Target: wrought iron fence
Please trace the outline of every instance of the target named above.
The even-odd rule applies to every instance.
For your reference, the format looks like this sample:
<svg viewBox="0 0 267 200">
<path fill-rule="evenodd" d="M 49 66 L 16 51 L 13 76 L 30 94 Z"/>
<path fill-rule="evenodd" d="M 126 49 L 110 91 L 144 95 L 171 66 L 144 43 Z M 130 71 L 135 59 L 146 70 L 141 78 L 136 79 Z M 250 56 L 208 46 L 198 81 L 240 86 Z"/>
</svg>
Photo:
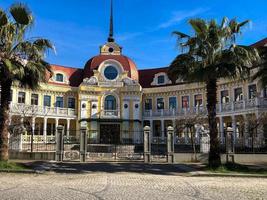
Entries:
<svg viewBox="0 0 267 200">
<path fill-rule="evenodd" d="M 267 153 L 267 138 L 265 137 L 246 137 L 248 138 L 243 137 L 239 137 L 239 138 L 234 139 L 233 143 L 234 147 L 234 153 Z M 226 139 L 225 137 L 220 139 L 221 143 L 220 142 L 220 147 L 221 153 L 225 153 L 226 151 Z"/>
</svg>

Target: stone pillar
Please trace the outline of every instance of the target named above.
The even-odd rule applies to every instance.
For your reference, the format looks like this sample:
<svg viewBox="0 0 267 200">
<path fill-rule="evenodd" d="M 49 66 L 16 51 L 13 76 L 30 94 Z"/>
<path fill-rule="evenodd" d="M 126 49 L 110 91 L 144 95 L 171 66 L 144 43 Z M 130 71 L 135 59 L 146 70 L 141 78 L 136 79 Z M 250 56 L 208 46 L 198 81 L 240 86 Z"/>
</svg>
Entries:
<svg viewBox="0 0 267 200">
<path fill-rule="evenodd" d="M 44 142 L 47 143 L 47 119 L 45 116 L 43 126 L 43 134 Z"/>
<path fill-rule="evenodd" d="M 86 161 L 87 145 L 87 128 L 85 127 L 81 127 L 80 130 L 80 162 L 84 162 Z"/>
<path fill-rule="evenodd" d="M 69 131 L 70 127 L 70 119 L 67 119 L 67 128 L 66 132 L 67 138 L 69 138 L 70 130 Z"/>
<path fill-rule="evenodd" d="M 224 141 L 224 124 L 223 117 L 219 117 L 219 125 L 220 137 L 222 144 Z"/>
<path fill-rule="evenodd" d="M 165 133 L 164 120 L 161 120 L 161 139 L 164 140 L 165 136 L 164 131 Z"/>
<path fill-rule="evenodd" d="M 174 128 L 170 126 L 167 129 L 167 162 L 170 163 L 174 163 Z"/>
<path fill-rule="evenodd" d="M 151 161 L 151 130 L 149 126 L 145 126 L 144 129 L 144 162 L 146 163 L 150 163 Z"/>
<path fill-rule="evenodd" d="M 234 134 L 233 128 L 229 127 L 227 128 L 226 137 L 226 162 L 229 162 L 230 161 L 234 163 L 234 155 L 235 151 Z"/>
<path fill-rule="evenodd" d="M 232 124 L 233 134 L 233 142 L 235 145 L 237 136 L 236 130 L 237 132 L 236 127 L 236 118 L 233 114 L 233 116 L 231 116 L 232 120 Z"/>
<path fill-rule="evenodd" d="M 60 125 L 61 126 L 57 126 L 56 129 L 57 132 L 56 137 L 56 161 L 58 161 L 62 162 L 63 160 L 63 156 L 64 142 L 63 138 L 64 134 L 64 127 Z"/>
</svg>

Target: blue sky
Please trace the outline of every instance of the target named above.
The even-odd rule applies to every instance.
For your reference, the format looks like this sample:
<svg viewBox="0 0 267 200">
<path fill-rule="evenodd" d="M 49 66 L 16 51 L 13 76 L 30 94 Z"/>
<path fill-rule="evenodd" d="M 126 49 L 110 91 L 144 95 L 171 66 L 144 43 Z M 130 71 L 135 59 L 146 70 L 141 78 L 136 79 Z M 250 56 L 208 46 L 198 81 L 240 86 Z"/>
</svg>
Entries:
<svg viewBox="0 0 267 200">
<path fill-rule="evenodd" d="M 179 52 L 176 46 L 176 40 L 171 34 L 172 31 L 177 30 L 188 33 L 192 32 L 187 23 L 188 19 L 199 17 L 206 19 L 215 18 L 220 21 L 224 15 L 230 18 L 236 17 L 240 21 L 248 19 L 252 21 L 251 25 L 244 29 L 243 34 L 240 38 L 239 42 L 243 44 L 250 44 L 267 37 L 267 0 L 189 0 L 185 1 L 179 0 L 114 0 L 114 15 L 115 36 L 116 42 L 123 47 L 123 53 L 133 59 L 136 63 L 139 69 L 159 67 L 167 66 Z M 45 37 L 49 39 L 55 44 L 57 52 L 55 56 L 52 52 L 46 57 L 50 63 L 82 68 L 88 59 L 99 53 L 99 46 L 105 43 L 108 35 L 109 9 L 109 0 L 23 0 L 19 2 L 26 3 L 32 11 L 36 19 L 35 25 L 29 36 Z M 18 1 L 6 0 L 0 0 L 0 7 L 6 9 L 13 3 Z"/>
</svg>

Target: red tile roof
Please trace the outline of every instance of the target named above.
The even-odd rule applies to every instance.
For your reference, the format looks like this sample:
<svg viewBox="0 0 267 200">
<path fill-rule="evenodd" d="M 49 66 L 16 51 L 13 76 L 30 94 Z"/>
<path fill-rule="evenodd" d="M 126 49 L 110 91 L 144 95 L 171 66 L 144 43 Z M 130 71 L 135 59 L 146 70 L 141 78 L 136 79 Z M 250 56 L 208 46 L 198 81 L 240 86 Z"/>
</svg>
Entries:
<svg viewBox="0 0 267 200">
<path fill-rule="evenodd" d="M 129 58 L 125 56 L 121 55 L 99 55 L 90 59 L 85 65 L 84 69 L 80 69 L 76 68 L 62 66 L 56 65 L 51 65 L 52 67 L 52 71 L 63 71 L 69 78 L 69 83 L 68 85 L 74 87 L 78 87 L 84 78 L 93 76 L 93 70 L 97 69 L 99 66 L 104 60 L 113 59 L 121 63 L 125 70 L 129 72 L 128 76 L 136 80 L 139 80 L 140 85 L 144 88 L 161 87 L 163 86 L 160 86 L 152 86 L 151 84 L 153 81 L 155 74 L 162 72 L 163 72 L 167 73 L 168 69 L 168 67 L 158 68 L 151 69 L 137 70 L 135 63 Z M 252 46 L 257 48 L 263 46 L 267 44 L 267 38 L 265 38 L 251 45 Z M 62 83 L 62 84 L 49 81 L 50 84 L 61 85 L 65 85 L 67 84 Z M 170 84 L 164 85 L 164 86 L 175 85 L 177 84 L 175 82 L 174 84 Z"/>
<path fill-rule="evenodd" d="M 267 38 L 265 38 L 251 45 L 253 47 L 257 48 L 258 47 L 262 47 L 266 45 L 267 43 Z"/>
<path fill-rule="evenodd" d="M 129 58 L 125 56 L 121 55 L 99 55 L 90 59 L 86 64 L 84 68 L 84 78 L 91 77 L 93 74 L 93 70 L 98 69 L 99 65 L 104 61 L 109 59 L 113 59 L 119 62 L 123 67 L 125 71 L 128 71 L 128 76 L 135 80 L 137 80 L 139 79 L 138 75 L 138 71 L 134 62 Z"/>
<path fill-rule="evenodd" d="M 78 87 L 82 81 L 83 79 L 83 69 L 76 68 L 63 66 L 55 65 L 51 65 L 51 69 L 53 72 L 58 71 L 62 71 L 68 77 L 69 83 L 69 84 L 62 83 L 58 83 L 51 81 L 49 81 L 49 84 L 62 85 L 68 85 L 72 87 Z"/>
<path fill-rule="evenodd" d="M 162 68 L 147 69 L 137 71 L 139 72 L 139 81 L 140 85 L 144 88 L 159 87 L 161 87 L 156 85 L 151 85 L 151 84 L 153 81 L 155 74 L 162 72 L 163 72 L 167 73 L 168 69 L 168 67 L 164 67 Z M 166 85 L 163 86 L 172 85 L 174 84 L 172 84 L 168 84 Z"/>
</svg>

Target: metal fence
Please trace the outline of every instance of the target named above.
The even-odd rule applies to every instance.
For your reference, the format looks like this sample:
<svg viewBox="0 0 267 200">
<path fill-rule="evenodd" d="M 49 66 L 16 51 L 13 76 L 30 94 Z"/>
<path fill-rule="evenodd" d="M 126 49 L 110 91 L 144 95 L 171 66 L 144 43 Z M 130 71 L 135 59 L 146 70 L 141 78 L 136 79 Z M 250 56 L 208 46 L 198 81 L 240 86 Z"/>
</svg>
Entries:
<svg viewBox="0 0 267 200">
<path fill-rule="evenodd" d="M 267 153 L 267 138 L 263 137 L 250 137 L 246 138 L 242 137 L 238 137 L 240 138 L 236 138 L 233 142 L 234 146 L 234 153 Z M 225 138 L 221 138 L 220 141 L 220 147 L 221 153 L 225 153 L 226 151 L 226 147 L 227 139 Z"/>
</svg>

